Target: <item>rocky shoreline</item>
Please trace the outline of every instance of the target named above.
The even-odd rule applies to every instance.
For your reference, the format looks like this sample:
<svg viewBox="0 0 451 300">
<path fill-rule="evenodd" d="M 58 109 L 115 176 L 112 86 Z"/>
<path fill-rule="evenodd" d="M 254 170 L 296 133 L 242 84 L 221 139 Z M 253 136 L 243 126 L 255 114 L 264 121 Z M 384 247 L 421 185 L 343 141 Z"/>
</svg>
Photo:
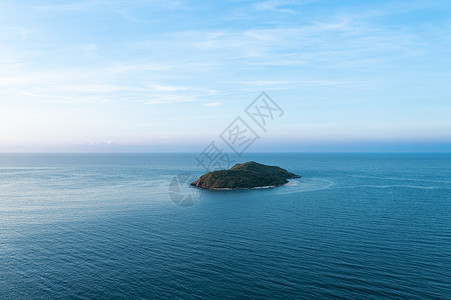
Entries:
<svg viewBox="0 0 451 300">
<path fill-rule="evenodd" d="M 237 164 L 228 170 L 222 170 L 210 172 L 203 175 L 197 180 L 190 185 L 203 189 L 210 190 L 236 190 L 245 189 L 270 188 L 282 186 L 290 182 L 286 179 L 300 178 L 300 176 L 276 166 L 268 166 L 251 161 L 243 164 Z"/>
</svg>

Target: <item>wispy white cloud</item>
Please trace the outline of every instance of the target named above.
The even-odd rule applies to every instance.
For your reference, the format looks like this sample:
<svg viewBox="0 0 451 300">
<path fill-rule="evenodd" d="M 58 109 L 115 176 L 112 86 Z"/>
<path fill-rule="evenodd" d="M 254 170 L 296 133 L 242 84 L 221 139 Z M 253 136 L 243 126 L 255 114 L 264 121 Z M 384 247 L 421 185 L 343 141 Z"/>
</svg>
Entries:
<svg viewBox="0 0 451 300">
<path fill-rule="evenodd" d="M 350 17 L 339 17 L 329 22 L 314 22 L 304 26 L 222 31 L 215 31 L 195 30 L 178 32 L 159 36 L 158 39 L 137 41 L 141 50 L 170 47 L 174 51 L 182 56 L 181 52 L 173 49 L 180 49 L 184 53 L 183 57 L 190 57 L 192 61 L 208 59 L 213 62 L 227 64 L 232 60 L 251 66 L 297 66 L 310 65 L 331 67 L 336 64 L 351 64 L 363 67 L 362 63 L 372 63 L 381 60 L 387 61 L 413 55 L 421 55 L 424 44 L 421 38 L 402 28 L 380 28 L 367 23 L 356 22 Z"/>
<path fill-rule="evenodd" d="M 16 137 L 40 139 L 47 135 L 50 140 L 55 130 L 59 130 L 59 139 L 75 137 L 79 141 L 112 139 L 122 142 L 117 136 L 123 128 L 136 130 L 139 137 L 148 136 L 149 132 L 157 132 L 163 136 L 202 127 L 205 122 L 199 112 L 211 107 L 208 117 L 216 123 L 228 120 L 228 113 L 233 114 L 242 107 L 244 99 L 252 99 L 262 90 L 270 90 L 286 110 L 287 123 L 299 123 L 299 116 L 288 116 L 302 105 L 302 112 L 309 108 L 311 117 L 353 119 L 361 115 L 373 121 L 391 114 L 392 120 L 404 115 L 408 100 L 418 109 L 408 114 L 413 118 L 432 116 L 436 119 L 449 119 L 449 109 L 443 109 L 450 93 L 445 81 L 449 76 L 449 55 L 451 24 L 442 12 L 450 6 L 444 1 L 427 1 L 411 0 L 375 2 L 297 1 L 291 0 L 235 1 L 231 3 L 184 1 L 146 0 L 127 1 L 75 0 L 65 2 L 20 0 L 0 2 L 0 131 L 0 144 L 6 135 L 12 142 Z M 339 120 L 334 120 L 321 127 L 311 126 L 311 134 L 327 133 Z M 151 120 L 156 122 L 142 129 L 132 125 Z M 373 114 L 381 107 L 397 106 L 398 110 L 381 109 L 380 115 Z M 353 121 L 348 130 L 358 126 L 360 121 Z M 370 101 L 379 105 L 367 108 Z M 239 22 L 234 14 L 241 12 Z"/>
<path fill-rule="evenodd" d="M 212 102 L 208 103 L 202 104 L 203 106 L 212 107 L 218 106 L 222 105 L 222 102 Z"/>
<path fill-rule="evenodd" d="M 148 85 L 151 90 L 166 92 L 172 92 L 183 91 L 187 91 L 188 89 L 187 87 L 179 86 L 166 85 L 155 83 L 151 83 Z"/>
<path fill-rule="evenodd" d="M 33 5 L 32 7 L 38 11 L 45 12 L 79 11 L 83 11 L 102 8 L 104 10 L 118 11 L 119 10 L 128 7 L 129 9 L 134 7 L 141 6 L 153 6 L 172 10 L 186 7 L 184 1 L 172 0 L 136 0 L 132 2 L 121 0 L 116 1 L 94 0 L 80 0 L 70 3 L 44 4 Z"/>
<path fill-rule="evenodd" d="M 296 12 L 296 9 L 303 5 L 313 2 L 315 2 L 318 0 L 264 0 L 266 1 L 261 1 L 254 4 L 254 8 L 258 11 L 268 11 L 284 13 L 292 13 Z"/>
<path fill-rule="evenodd" d="M 196 101 L 206 96 L 218 95 L 219 91 L 204 87 L 172 85 L 148 80 L 132 81 L 123 81 L 124 76 L 127 76 L 135 69 L 133 65 L 128 67 L 122 65 L 118 67 L 107 67 L 103 70 L 79 69 L 60 69 L 56 71 L 33 71 L 26 68 L 20 69 L 11 67 L 7 70 L 0 71 L 0 97 L 3 101 L 23 99 L 42 101 L 75 103 L 94 102 L 104 103 L 109 102 L 131 102 L 146 104 L 160 104 Z"/>
<path fill-rule="evenodd" d="M 258 81 L 254 81 L 244 82 L 242 83 L 250 86 L 267 87 L 276 86 L 282 88 L 286 88 L 287 86 L 308 87 L 313 87 L 336 86 L 359 87 L 369 87 L 375 83 L 369 81 L 355 80 L 312 80 L 308 80 L 298 81 L 264 81 L 266 80 Z"/>
<path fill-rule="evenodd" d="M 112 140 L 107 140 L 105 141 L 92 141 L 85 144 L 88 145 L 108 145 L 113 146 L 118 144 L 118 143 Z"/>
<path fill-rule="evenodd" d="M 96 6 L 100 5 L 105 4 L 105 1 L 99 1 L 93 0 L 95 1 L 81 1 L 69 3 L 47 4 L 40 4 L 32 7 L 38 11 L 45 12 L 53 11 L 51 12 L 72 11 L 78 11 L 87 10 Z"/>
<path fill-rule="evenodd" d="M 147 100 L 142 103 L 146 104 L 155 105 L 169 104 L 180 103 L 193 102 L 198 100 L 199 99 L 195 96 L 191 95 L 153 95 L 152 97 L 148 97 L 148 100 Z"/>
</svg>

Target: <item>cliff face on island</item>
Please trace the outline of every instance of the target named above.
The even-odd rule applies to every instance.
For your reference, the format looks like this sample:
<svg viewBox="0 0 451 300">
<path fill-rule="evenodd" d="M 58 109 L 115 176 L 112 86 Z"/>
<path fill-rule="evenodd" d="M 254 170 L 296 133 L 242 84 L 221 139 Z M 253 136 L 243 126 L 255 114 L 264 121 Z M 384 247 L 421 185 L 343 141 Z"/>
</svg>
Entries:
<svg viewBox="0 0 451 300">
<path fill-rule="evenodd" d="M 205 189 L 237 189 L 284 185 L 288 182 L 287 179 L 294 178 L 299 178 L 301 177 L 277 166 L 268 166 L 252 161 L 240 164 L 237 164 L 228 170 L 222 170 L 210 172 L 203 175 L 197 180 L 190 185 Z"/>
</svg>

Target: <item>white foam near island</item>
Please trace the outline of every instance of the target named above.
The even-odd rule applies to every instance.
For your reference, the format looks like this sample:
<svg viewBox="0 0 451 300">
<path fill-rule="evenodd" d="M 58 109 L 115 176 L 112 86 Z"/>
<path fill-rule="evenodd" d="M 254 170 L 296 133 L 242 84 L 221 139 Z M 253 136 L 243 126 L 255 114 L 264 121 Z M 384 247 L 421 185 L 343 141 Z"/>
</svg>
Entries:
<svg viewBox="0 0 451 300">
<path fill-rule="evenodd" d="M 283 189 L 278 189 L 276 193 L 285 194 L 289 194 L 301 192 L 308 192 L 331 189 L 344 189 L 367 188 L 375 188 L 379 189 L 396 188 L 406 188 L 417 189 L 430 190 L 440 188 L 436 186 L 423 185 L 409 185 L 397 184 L 375 185 L 367 185 L 363 184 L 359 185 L 346 185 L 346 183 L 337 183 L 333 181 L 327 179 L 319 178 L 301 178 L 303 179 L 291 181 L 285 185 L 289 188 Z"/>
<path fill-rule="evenodd" d="M 269 188 L 278 187 L 277 185 L 271 185 L 273 186 L 268 186 L 256 187 L 250 188 L 253 189 L 265 189 Z"/>
<path fill-rule="evenodd" d="M 279 185 L 275 185 L 273 186 L 265 186 L 259 187 L 243 188 L 210 188 L 210 190 L 222 190 L 220 191 L 227 190 L 242 190 L 259 189 L 264 189 L 276 187 L 281 186 Z"/>
<path fill-rule="evenodd" d="M 296 184 L 296 182 L 292 181 L 290 181 L 283 186 L 295 186 Z"/>
<path fill-rule="evenodd" d="M 335 184 L 335 182 L 326 179 L 318 178 L 299 178 L 301 179 L 291 180 L 285 185 L 286 189 L 277 190 L 277 193 L 284 194 L 289 194 L 301 192 L 305 192 L 321 190 L 328 189 L 332 188 Z"/>
<path fill-rule="evenodd" d="M 280 185 L 274 185 L 258 187 L 244 188 L 212 188 L 209 190 L 221 190 L 219 191 L 228 190 L 242 190 L 267 189 L 276 187 L 287 186 L 293 186 L 297 183 L 290 181 L 288 183 Z"/>
</svg>

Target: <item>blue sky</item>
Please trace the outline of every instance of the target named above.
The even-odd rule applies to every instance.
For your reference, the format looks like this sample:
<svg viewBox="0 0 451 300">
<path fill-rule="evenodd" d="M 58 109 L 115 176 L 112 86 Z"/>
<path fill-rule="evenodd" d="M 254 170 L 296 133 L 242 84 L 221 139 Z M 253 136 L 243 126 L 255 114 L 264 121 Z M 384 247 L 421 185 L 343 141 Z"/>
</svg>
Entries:
<svg viewBox="0 0 451 300">
<path fill-rule="evenodd" d="M 166 1 L 162 0 L 108 1 L 0 1 L 0 151 L 199 151 L 222 132 L 234 118 L 245 115 L 243 111 L 261 91 L 266 91 L 285 111 L 284 116 L 273 122 L 250 151 L 451 151 L 451 1 L 316 1 L 312 0 L 224 1 Z"/>
</svg>

